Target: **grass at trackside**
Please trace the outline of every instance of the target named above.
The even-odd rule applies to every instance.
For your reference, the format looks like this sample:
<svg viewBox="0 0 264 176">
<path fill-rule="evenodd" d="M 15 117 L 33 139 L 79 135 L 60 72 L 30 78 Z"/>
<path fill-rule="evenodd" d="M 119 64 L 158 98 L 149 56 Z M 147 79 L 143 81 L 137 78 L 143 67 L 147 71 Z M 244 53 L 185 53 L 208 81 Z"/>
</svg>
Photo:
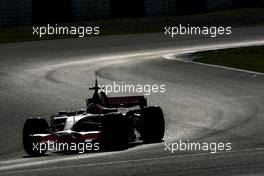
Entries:
<svg viewBox="0 0 264 176">
<path fill-rule="evenodd" d="M 253 47 L 245 47 L 233 49 L 229 49 L 217 50 L 213 51 L 199 52 L 195 54 L 193 55 L 198 58 L 193 60 L 195 61 L 210 64 L 218 65 L 237 68 L 242 69 L 264 73 L 264 46 L 257 46 Z"/>
<path fill-rule="evenodd" d="M 72 23 L 57 24 L 60 26 L 100 26 L 100 35 L 130 34 L 139 33 L 160 32 L 164 32 L 164 26 L 176 26 L 180 24 L 184 25 L 188 24 L 196 26 L 231 26 L 233 27 L 250 26 L 264 25 L 264 8 L 260 8 L 256 9 L 240 9 L 220 11 L 201 14 L 193 15 L 182 16 L 164 17 L 149 17 L 139 18 L 117 19 L 112 19 L 93 21 L 84 21 Z M 33 30 L 31 24 L 26 26 L 0 27 L 0 43 L 5 43 L 25 41 L 42 40 L 50 39 L 69 38 L 69 36 L 54 36 L 44 37 L 40 38 L 32 35 Z"/>
</svg>

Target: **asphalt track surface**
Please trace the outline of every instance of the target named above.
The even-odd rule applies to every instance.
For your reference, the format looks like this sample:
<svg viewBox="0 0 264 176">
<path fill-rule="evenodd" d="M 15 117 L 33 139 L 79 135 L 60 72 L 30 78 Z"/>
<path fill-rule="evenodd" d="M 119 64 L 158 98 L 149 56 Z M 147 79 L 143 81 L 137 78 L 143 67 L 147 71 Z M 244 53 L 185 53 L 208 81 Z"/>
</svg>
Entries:
<svg viewBox="0 0 264 176">
<path fill-rule="evenodd" d="M 196 64 L 165 58 L 169 54 L 175 54 L 226 47 L 234 47 L 240 45 L 255 45 L 264 43 L 264 27 L 254 27 L 252 28 L 233 29 L 233 35 L 216 38 L 212 38 L 193 36 L 170 38 L 161 34 L 153 34 L 99 37 L 77 39 L 31 42 L 0 45 L 0 119 L 0 175 L 128 175 L 264 175 L 264 76 L 260 74 Z M 212 155 L 208 152 L 194 151 L 177 152 L 173 153 L 166 151 L 164 143 L 135 145 L 124 151 L 70 155 L 51 153 L 43 157 L 31 158 L 24 153 L 22 147 L 22 127 L 26 118 L 38 116 L 46 117 L 60 110 L 75 110 L 85 107 L 85 98 L 93 93 L 88 91 L 88 87 L 94 85 L 94 70 L 100 75 L 100 84 L 110 83 L 116 81 L 137 84 L 166 84 L 166 93 L 147 95 L 149 104 L 161 106 L 165 114 L 166 122 L 165 142 L 175 142 L 181 140 L 190 140 L 200 142 L 232 142 L 232 150 L 228 152 L 218 152 Z M 126 94 L 111 94 L 115 95 L 128 95 Z"/>
</svg>

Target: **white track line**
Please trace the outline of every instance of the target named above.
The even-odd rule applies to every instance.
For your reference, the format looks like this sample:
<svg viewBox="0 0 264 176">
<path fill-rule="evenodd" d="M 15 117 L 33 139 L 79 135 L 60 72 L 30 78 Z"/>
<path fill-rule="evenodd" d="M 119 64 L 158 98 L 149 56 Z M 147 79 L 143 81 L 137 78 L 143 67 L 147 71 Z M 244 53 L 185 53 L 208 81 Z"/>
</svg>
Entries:
<svg viewBox="0 0 264 176">
<path fill-rule="evenodd" d="M 192 59 L 188 58 L 183 58 L 182 55 L 187 54 L 192 54 L 197 52 L 206 51 L 216 50 L 232 48 L 244 47 L 255 46 L 259 46 L 264 45 L 264 41 L 262 40 L 258 41 L 246 42 L 234 43 L 230 45 L 228 44 L 221 45 L 217 45 L 212 47 L 208 47 L 192 48 L 192 49 L 180 52 L 176 52 L 164 55 L 163 57 L 168 60 L 175 60 L 183 62 L 201 65 L 225 69 L 241 72 L 257 75 L 264 75 L 264 73 L 256 72 L 257 71 L 252 71 L 241 69 L 223 66 L 217 65 L 209 64 L 198 62 L 194 62 Z"/>
<path fill-rule="evenodd" d="M 69 160 L 76 159 L 76 157 L 71 157 L 63 159 L 59 159 L 51 160 L 54 162 L 49 162 L 47 163 L 46 161 L 32 162 L 21 164 L 0 167 L 0 171 L 2 172 L 4 171 L 10 173 L 14 173 L 31 172 L 36 171 L 53 170 L 71 168 L 83 167 L 87 167 L 105 165 L 122 164 L 129 163 L 142 162 L 158 160 L 177 159 L 199 156 L 204 156 L 222 154 L 248 152 L 263 151 L 264 149 L 264 148 L 256 148 L 252 149 L 248 149 L 236 150 L 225 152 L 217 152 L 216 154 L 206 153 L 200 153 L 185 155 L 175 155 L 160 157 L 147 158 L 139 159 L 124 160 L 116 161 L 102 162 L 94 163 L 80 164 L 76 164 L 64 166 L 55 166 L 36 168 L 32 169 L 18 170 L 13 170 L 12 172 L 12 169 L 17 169 L 22 168 L 35 166 L 45 164 L 49 164 L 57 162 L 65 161 Z M 85 156 L 87 157 L 81 157 L 82 159 L 89 158 L 89 156 Z"/>
</svg>

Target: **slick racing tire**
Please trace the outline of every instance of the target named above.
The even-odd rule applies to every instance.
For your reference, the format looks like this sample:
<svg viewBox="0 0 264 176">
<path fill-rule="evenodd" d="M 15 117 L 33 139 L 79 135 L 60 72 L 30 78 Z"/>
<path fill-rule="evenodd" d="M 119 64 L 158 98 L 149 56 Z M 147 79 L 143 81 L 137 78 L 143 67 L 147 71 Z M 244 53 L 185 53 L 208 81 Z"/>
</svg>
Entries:
<svg viewBox="0 0 264 176">
<path fill-rule="evenodd" d="M 43 156 L 46 152 L 48 150 L 42 150 L 41 151 L 39 147 L 35 148 L 33 144 L 35 144 L 35 147 L 38 142 L 39 142 L 37 138 L 38 137 L 34 137 L 31 135 L 38 134 L 44 134 L 48 132 L 48 128 L 49 128 L 47 121 L 44 119 L 37 118 L 33 118 L 31 119 L 27 119 L 24 125 L 23 132 L 23 144 L 25 152 L 31 156 Z"/>
<path fill-rule="evenodd" d="M 159 142 L 163 139 L 164 135 L 165 128 L 165 124 L 163 112 L 161 108 L 157 106 L 150 106 L 152 107 L 147 107 L 141 110 L 141 124 L 140 131 L 141 139 L 146 143 L 152 143 Z"/>
<path fill-rule="evenodd" d="M 122 150 L 127 148 L 128 146 L 129 132 L 129 119 L 121 114 L 122 113 L 112 113 L 104 116 L 104 121 L 102 124 L 102 134 L 101 147 L 105 150 L 111 151 L 116 150 Z"/>
</svg>

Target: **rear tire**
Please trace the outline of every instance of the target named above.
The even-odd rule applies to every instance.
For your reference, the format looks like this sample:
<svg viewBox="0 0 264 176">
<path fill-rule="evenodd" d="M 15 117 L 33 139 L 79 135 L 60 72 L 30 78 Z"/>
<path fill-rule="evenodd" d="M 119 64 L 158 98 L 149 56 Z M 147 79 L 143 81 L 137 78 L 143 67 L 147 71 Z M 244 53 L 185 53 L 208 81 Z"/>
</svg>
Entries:
<svg viewBox="0 0 264 176">
<path fill-rule="evenodd" d="M 41 151 L 39 149 L 39 143 L 38 145 L 38 149 L 34 148 L 34 143 L 35 145 L 39 142 L 37 138 L 38 137 L 34 137 L 31 135 L 38 134 L 44 134 L 48 132 L 48 128 L 49 128 L 47 121 L 44 119 L 36 118 L 32 118 L 34 119 L 27 119 L 24 125 L 23 132 L 23 144 L 25 152 L 31 156 L 42 156 L 45 154 L 47 150 Z"/>
<path fill-rule="evenodd" d="M 147 107 L 143 109 L 142 108 L 141 114 L 140 127 L 141 125 L 140 130 L 141 139 L 146 143 L 154 143 L 159 142 L 163 139 L 165 130 L 165 124 L 163 112 L 161 108 L 157 106 L 153 106 L 151 107 Z"/>
</svg>

